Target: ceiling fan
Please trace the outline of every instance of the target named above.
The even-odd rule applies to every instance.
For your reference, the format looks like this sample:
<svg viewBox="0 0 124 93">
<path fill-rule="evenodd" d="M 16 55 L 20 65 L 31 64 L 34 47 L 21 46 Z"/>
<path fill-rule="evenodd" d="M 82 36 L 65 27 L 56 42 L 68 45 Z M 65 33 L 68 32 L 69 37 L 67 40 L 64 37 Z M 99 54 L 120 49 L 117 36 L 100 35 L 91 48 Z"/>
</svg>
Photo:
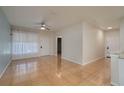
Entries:
<svg viewBox="0 0 124 93">
<path fill-rule="evenodd" d="M 46 25 L 45 22 L 40 22 L 42 23 L 37 23 L 37 25 L 40 25 L 40 29 L 44 31 L 49 31 L 50 30 L 50 26 Z"/>
</svg>

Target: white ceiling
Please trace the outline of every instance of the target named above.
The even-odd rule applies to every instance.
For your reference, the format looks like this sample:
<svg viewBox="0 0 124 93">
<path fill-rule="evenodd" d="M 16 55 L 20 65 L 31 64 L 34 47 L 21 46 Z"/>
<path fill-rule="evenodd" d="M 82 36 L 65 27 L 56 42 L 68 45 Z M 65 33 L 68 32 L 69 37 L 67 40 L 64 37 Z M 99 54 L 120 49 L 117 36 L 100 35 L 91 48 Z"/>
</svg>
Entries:
<svg viewBox="0 0 124 93">
<path fill-rule="evenodd" d="M 119 27 L 120 20 L 124 17 L 124 7 L 120 6 L 113 6 L 109 7 L 105 6 L 99 7 L 101 6 L 96 7 L 82 6 L 53 6 L 16 6 L 4 6 L 2 8 L 6 15 L 11 25 L 22 26 L 22 27 L 35 28 L 40 29 L 40 27 L 36 25 L 38 23 L 44 20 L 45 20 L 46 24 L 48 24 L 53 30 L 60 29 L 66 26 L 83 21 L 91 22 L 92 23 L 96 25 L 102 29 L 107 30 L 108 25 L 113 27 L 113 29 L 118 29 Z"/>
</svg>

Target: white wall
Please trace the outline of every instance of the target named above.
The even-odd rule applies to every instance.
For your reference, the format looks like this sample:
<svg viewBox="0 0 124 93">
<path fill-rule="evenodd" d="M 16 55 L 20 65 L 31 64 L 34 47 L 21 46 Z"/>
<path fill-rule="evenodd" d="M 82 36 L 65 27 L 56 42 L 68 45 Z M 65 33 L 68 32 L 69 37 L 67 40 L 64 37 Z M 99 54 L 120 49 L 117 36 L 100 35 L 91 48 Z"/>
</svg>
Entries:
<svg viewBox="0 0 124 93">
<path fill-rule="evenodd" d="M 0 10 L 0 77 L 1 77 L 7 66 L 7 63 L 8 65 L 10 61 L 11 63 L 11 43 L 10 28 L 8 22 L 6 18 L 1 9 Z"/>
<path fill-rule="evenodd" d="M 105 55 L 105 46 L 104 35 L 104 31 L 103 31 L 91 24 L 89 24 L 84 22 L 82 23 L 76 24 L 65 28 L 57 32 L 56 31 L 56 36 L 62 36 L 62 57 L 66 59 L 76 63 L 85 65 L 86 64 L 94 61 L 104 57 Z"/>
<path fill-rule="evenodd" d="M 56 37 L 58 36 L 62 36 L 62 56 L 63 58 L 79 64 L 82 64 L 82 24 L 75 24 L 77 25 L 73 25 L 65 28 L 57 32 L 56 33 Z"/>
<path fill-rule="evenodd" d="M 50 55 L 54 55 L 55 53 L 55 47 L 54 49 L 55 45 L 55 33 L 53 32 L 49 32 L 41 31 L 39 35 L 40 36 L 39 39 L 39 45 L 41 46 L 42 44 L 42 49 L 41 47 L 39 55 L 41 56 Z"/>
<path fill-rule="evenodd" d="M 124 52 L 124 18 L 121 22 L 120 27 L 120 52 Z"/>
<path fill-rule="evenodd" d="M 83 64 L 86 64 L 94 61 L 102 57 L 104 57 L 104 32 L 96 27 L 92 25 L 87 23 L 83 23 L 83 44 L 82 42 L 83 48 Z"/>
<path fill-rule="evenodd" d="M 113 53 L 119 53 L 120 49 L 120 31 L 118 30 L 113 30 L 115 31 L 112 30 L 110 31 L 105 31 L 105 54 L 107 55 L 107 49 L 106 49 L 108 45 L 109 47 L 109 51 L 108 52 Z"/>
</svg>

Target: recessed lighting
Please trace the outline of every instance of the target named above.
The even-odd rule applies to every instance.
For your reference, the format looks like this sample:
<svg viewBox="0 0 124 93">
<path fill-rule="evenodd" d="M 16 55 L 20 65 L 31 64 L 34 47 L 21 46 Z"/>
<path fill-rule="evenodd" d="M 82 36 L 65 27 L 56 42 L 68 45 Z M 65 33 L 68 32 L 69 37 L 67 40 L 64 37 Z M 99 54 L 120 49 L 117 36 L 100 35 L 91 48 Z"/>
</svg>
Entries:
<svg viewBox="0 0 124 93">
<path fill-rule="evenodd" d="M 107 29 L 112 29 L 112 27 L 107 27 Z"/>
</svg>

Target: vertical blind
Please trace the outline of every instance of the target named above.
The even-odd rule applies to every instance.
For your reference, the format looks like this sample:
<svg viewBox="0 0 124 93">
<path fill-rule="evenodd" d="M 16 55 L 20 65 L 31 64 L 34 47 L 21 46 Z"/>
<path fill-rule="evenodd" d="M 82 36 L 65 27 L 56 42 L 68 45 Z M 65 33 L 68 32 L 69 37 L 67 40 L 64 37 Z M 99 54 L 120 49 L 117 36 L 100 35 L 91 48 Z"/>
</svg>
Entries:
<svg viewBox="0 0 124 93">
<path fill-rule="evenodd" d="M 39 50 L 38 39 L 38 33 L 37 32 L 29 31 L 15 30 L 11 31 L 13 32 L 12 41 L 12 49 L 13 59 L 21 58 L 30 57 L 36 56 L 36 54 L 37 54 Z"/>
</svg>

